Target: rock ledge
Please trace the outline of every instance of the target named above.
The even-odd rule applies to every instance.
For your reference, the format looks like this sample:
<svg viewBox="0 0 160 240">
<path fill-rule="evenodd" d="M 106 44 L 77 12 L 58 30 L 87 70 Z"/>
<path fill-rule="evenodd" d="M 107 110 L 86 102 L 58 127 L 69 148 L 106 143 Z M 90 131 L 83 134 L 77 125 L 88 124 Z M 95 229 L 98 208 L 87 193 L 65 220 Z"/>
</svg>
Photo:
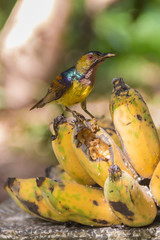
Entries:
<svg viewBox="0 0 160 240">
<path fill-rule="evenodd" d="M 10 199 L 0 204 L 0 240 L 6 239 L 13 240 L 53 240 L 51 239 L 62 240 L 64 239 L 69 240 L 75 239 L 82 240 L 123 240 L 148 240 L 152 239 L 156 240 L 160 240 L 160 216 L 158 215 L 155 222 L 151 226 L 147 227 L 139 228 L 132 228 L 121 226 L 114 227 L 96 228 L 89 227 L 83 226 L 79 224 L 71 223 L 60 224 L 48 222 L 43 221 L 31 216 L 24 212 Z"/>
</svg>

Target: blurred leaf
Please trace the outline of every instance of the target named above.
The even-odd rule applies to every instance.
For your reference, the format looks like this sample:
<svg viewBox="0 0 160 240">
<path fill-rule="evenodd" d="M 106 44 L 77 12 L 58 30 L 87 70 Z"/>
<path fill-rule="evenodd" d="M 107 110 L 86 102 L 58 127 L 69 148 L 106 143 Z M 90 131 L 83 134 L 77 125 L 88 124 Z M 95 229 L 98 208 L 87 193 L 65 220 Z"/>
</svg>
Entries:
<svg viewBox="0 0 160 240">
<path fill-rule="evenodd" d="M 0 28 L 1 30 L 10 13 L 13 7 L 16 2 L 15 0 L 1 0 L 0 5 Z"/>
</svg>

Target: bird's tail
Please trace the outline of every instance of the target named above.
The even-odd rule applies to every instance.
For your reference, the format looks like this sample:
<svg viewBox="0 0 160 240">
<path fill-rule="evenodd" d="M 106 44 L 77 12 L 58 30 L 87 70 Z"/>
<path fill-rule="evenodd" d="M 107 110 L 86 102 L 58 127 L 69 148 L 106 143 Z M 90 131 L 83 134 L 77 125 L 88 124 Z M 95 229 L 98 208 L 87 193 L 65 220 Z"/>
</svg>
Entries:
<svg viewBox="0 0 160 240">
<path fill-rule="evenodd" d="M 33 106 L 29 109 L 32 110 L 36 108 L 41 108 L 47 103 L 45 102 L 44 101 L 45 98 L 43 98 Z"/>
</svg>

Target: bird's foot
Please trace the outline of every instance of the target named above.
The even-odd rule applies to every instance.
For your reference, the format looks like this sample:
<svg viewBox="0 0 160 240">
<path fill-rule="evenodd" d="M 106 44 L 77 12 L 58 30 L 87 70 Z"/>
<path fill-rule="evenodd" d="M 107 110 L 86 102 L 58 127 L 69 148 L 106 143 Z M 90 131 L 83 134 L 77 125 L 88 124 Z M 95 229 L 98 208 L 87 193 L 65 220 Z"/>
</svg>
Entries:
<svg viewBox="0 0 160 240">
<path fill-rule="evenodd" d="M 87 115 L 89 115 L 92 119 L 95 118 L 87 109 L 86 104 L 86 98 L 82 103 L 81 101 L 81 106 L 85 113 L 87 113 Z"/>
<path fill-rule="evenodd" d="M 84 121 L 85 119 L 85 117 L 81 114 L 74 110 L 69 109 L 71 108 L 65 107 L 65 110 L 71 113 L 72 113 L 73 117 L 77 119 L 75 120 Z"/>
</svg>

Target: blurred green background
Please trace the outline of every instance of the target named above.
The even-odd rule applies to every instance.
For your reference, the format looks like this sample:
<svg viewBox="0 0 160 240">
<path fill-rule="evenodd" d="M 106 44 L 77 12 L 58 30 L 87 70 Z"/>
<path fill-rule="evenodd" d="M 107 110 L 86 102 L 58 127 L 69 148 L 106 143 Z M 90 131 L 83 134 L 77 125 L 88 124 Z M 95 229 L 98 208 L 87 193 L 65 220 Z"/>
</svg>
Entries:
<svg viewBox="0 0 160 240">
<path fill-rule="evenodd" d="M 29 112 L 29 108 L 46 92 L 48 85 L 57 74 L 72 66 L 82 54 L 90 50 L 95 50 L 103 52 L 112 52 L 116 53 L 116 57 L 107 61 L 101 65 L 97 73 L 97 79 L 95 87 L 88 99 L 91 112 L 100 116 L 104 113 L 109 118 L 108 107 L 108 101 L 110 97 L 112 89 L 112 84 L 111 82 L 114 77 L 123 77 L 126 82 L 133 87 L 139 89 L 148 103 L 157 126 L 160 126 L 158 121 L 160 114 L 160 10 L 160 0 L 116 0 L 106 0 L 102 1 L 96 0 L 93 1 L 89 0 L 69 0 L 70 8 L 69 15 L 62 33 L 61 38 L 60 54 L 55 54 L 56 61 L 53 71 L 47 79 L 43 81 L 35 82 L 32 91 L 33 97 L 25 104 L 15 108 L 8 105 L 6 100 L 7 96 L 5 78 L 0 76 L 1 85 L 0 88 L 0 108 L 1 112 L 0 127 L 0 148 L 1 152 L 0 157 L 0 182 L 1 186 L 0 193 L 0 201 L 6 197 L 2 189 L 2 185 L 7 177 L 27 177 L 36 176 L 44 174 L 44 168 L 56 162 L 53 152 L 51 148 L 50 133 L 48 126 L 55 116 L 61 113 L 61 108 L 55 104 L 50 105 L 43 110 L 37 110 L 33 112 Z M 0 28 L 2 31 L 16 1 L 6 0 L 1 0 L 0 15 Z M 5 66 L 0 62 L 1 74 Z M 14 58 L 12 65 L 14 69 Z M 31 82 L 36 81 L 31 78 Z"/>
</svg>

